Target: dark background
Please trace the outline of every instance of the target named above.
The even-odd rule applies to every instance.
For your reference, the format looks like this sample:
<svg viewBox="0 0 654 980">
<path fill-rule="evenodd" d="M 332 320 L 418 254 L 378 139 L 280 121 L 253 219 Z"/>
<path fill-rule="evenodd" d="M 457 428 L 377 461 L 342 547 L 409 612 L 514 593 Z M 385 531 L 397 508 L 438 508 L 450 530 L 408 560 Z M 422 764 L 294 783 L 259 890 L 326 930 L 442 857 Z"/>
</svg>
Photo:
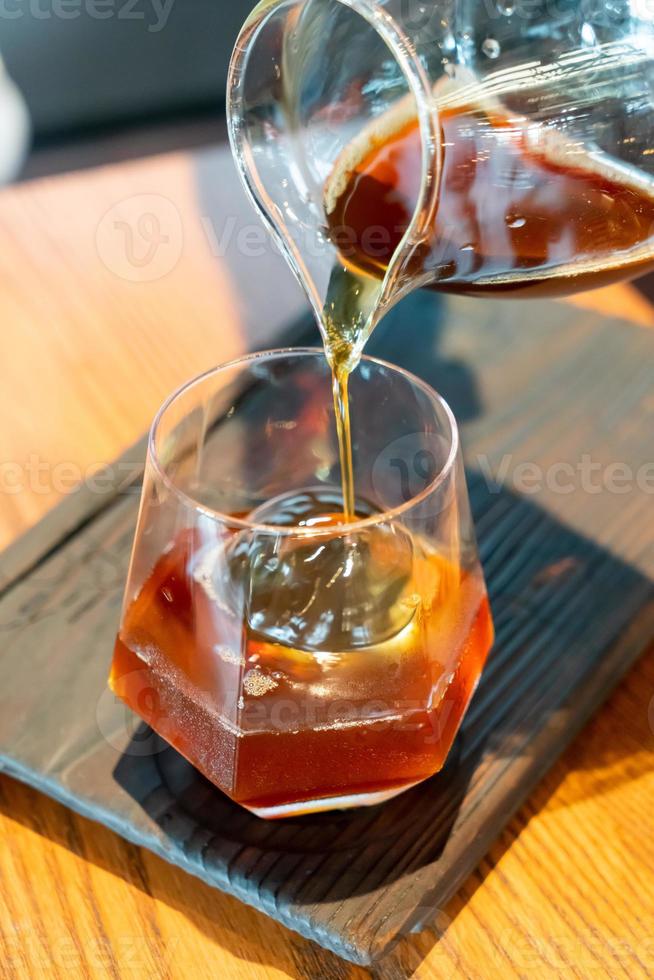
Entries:
<svg viewBox="0 0 654 980">
<path fill-rule="evenodd" d="M 213 142 L 224 137 L 224 104 L 227 64 L 238 31 L 255 0 L 0 0 L 0 50 L 7 69 L 27 103 L 33 129 L 31 153 L 21 176 L 28 177 L 150 153 Z"/>
</svg>

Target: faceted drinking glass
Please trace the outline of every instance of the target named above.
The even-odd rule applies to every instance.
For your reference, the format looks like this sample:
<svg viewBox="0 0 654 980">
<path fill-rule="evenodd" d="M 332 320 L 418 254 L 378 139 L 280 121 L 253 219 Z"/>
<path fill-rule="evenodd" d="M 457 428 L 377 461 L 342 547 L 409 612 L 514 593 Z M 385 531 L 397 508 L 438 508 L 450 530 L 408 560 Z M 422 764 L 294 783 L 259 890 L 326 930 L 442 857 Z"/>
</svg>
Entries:
<svg viewBox="0 0 654 980">
<path fill-rule="evenodd" d="M 350 382 L 357 501 L 355 520 L 344 521 L 330 369 L 321 350 L 266 351 L 216 368 L 184 385 L 161 407 L 150 433 L 141 505 L 110 681 L 113 691 L 227 795 L 256 814 L 269 817 L 380 802 L 432 775 L 442 766 L 474 690 L 492 639 L 492 624 L 471 521 L 456 424 L 449 408 L 427 384 L 394 366 L 365 356 Z"/>
</svg>

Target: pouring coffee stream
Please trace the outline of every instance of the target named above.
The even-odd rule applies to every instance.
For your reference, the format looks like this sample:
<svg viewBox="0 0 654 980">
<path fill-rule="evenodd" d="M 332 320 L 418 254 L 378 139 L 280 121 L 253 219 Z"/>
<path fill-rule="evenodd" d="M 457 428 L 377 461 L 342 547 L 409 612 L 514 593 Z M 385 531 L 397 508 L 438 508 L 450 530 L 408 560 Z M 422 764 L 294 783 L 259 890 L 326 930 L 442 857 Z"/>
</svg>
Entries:
<svg viewBox="0 0 654 980">
<path fill-rule="evenodd" d="M 628 278 L 654 267 L 654 134 L 652 104 L 654 17 L 626 9 L 622 18 L 595 22 L 586 5 L 571 4 L 553 15 L 546 4 L 533 5 L 529 17 L 512 6 L 446 2 L 421 4 L 422 18 L 398 0 L 265 0 L 250 16 L 237 45 L 230 75 L 230 133 L 237 163 L 254 202 L 274 232 L 313 305 L 333 374 L 345 517 L 353 517 L 355 506 L 347 382 L 377 321 L 407 292 L 420 286 L 471 295 L 560 295 Z"/>
</svg>

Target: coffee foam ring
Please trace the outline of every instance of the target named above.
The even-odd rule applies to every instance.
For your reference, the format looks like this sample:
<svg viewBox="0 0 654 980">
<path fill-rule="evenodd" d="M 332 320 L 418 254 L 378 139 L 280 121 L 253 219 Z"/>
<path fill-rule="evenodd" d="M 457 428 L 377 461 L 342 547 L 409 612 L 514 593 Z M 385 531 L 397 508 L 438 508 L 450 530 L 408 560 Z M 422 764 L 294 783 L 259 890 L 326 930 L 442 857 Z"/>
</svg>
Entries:
<svg viewBox="0 0 654 980">
<path fill-rule="evenodd" d="M 417 108 L 415 98 L 411 92 L 396 101 L 389 109 L 364 125 L 359 134 L 347 144 L 337 157 L 331 172 L 325 183 L 323 194 L 323 201 L 326 214 L 332 214 L 339 199 L 345 191 L 352 176 L 364 160 L 408 126 L 417 121 Z M 455 80 L 445 76 L 435 83 L 432 91 L 437 107 L 440 108 L 446 104 L 455 105 L 457 94 L 469 90 L 474 81 L 474 76 L 466 69 L 460 69 Z"/>
<path fill-rule="evenodd" d="M 383 144 L 388 142 L 416 119 L 416 110 L 414 98 L 410 95 L 404 97 L 388 110 L 364 126 L 360 133 L 352 139 L 336 158 L 333 168 L 325 183 L 323 194 L 323 201 L 326 213 L 331 215 L 339 199 L 345 191 L 353 174 L 364 160 Z"/>
<path fill-rule="evenodd" d="M 514 131 L 519 132 L 527 147 L 556 165 L 589 171 L 654 197 L 654 181 L 650 176 L 629 165 L 613 158 L 600 150 L 588 151 L 582 143 L 549 126 L 509 110 L 497 95 L 484 93 L 484 86 L 467 70 L 459 70 L 455 78 L 446 77 L 438 81 L 432 90 L 437 110 L 450 111 L 460 108 L 487 114 Z M 327 216 L 334 211 L 339 199 L 346 190 L 352 176 L 372 153 L 417 119 L 416 103 L 413 95 L 409 93 L 364 126 L 360 132 L 338 155 L 323 190 L 323 203 Z"/>
</svg>

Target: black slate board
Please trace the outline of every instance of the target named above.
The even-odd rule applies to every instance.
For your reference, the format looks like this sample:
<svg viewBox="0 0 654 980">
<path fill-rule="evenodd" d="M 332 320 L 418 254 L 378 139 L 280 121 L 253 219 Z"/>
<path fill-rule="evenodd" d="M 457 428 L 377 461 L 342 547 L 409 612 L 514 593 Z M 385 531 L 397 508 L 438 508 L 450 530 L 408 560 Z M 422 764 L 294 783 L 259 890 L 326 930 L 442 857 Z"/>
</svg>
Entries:
<svg viewBox="0 0 654 980">
<path fill-rule="evenodd" d="M 252 905 L 349 960 L 367 964 L 386 951 L 399 934 L 430 922 L 470 872 L 525 796 L 654 636 L 654 466 L 654 333 L 556 303 L 486 302 L 419 294 L 393 311 L 373 338 L 370 350 L 414 370 L 447 396 L 462 425 L 472 501 L 497 629 L 497 642 L 445 772 L 380 807 L 266 823 L 240 810 L 129 714 L 105 688 L 138 501 L 138 474 L 145 450 L 142 442 L 111 470 L 103 494 L 83 488 L 2 556 L 0 571 L 0 768 Z M 518 469 L 525 462 L 541 467 L 543 485 L 535 490 L 535 472 Z M 619 473 L 606 469 L 613 461 L 626 466 Z M 585 455 L 596 469 L 581 473 Z M 616 486 L 601 486 L 611 474 Z"/>
</svg>

